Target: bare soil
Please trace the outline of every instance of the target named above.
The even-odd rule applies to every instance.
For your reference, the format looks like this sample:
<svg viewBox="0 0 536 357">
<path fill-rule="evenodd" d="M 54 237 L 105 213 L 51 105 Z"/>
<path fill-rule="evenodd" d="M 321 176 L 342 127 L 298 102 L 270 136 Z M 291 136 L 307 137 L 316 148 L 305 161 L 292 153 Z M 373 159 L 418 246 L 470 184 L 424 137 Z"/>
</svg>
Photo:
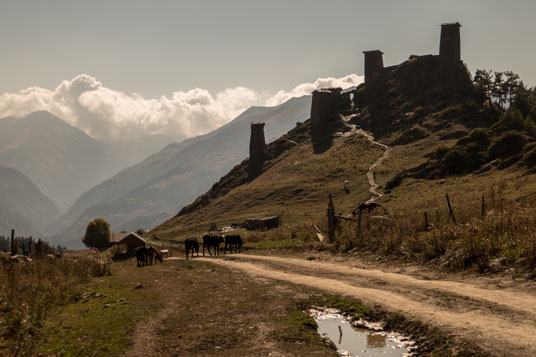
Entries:
<svg viewBox="0 0 536 357">
<path fill-rule="evenodd" d="M 222 258 L 200 258 L 204 262 L 209 262 L 219 266 L 233 269 L 257 278 L 268 278 L 318 289 L 331 293 L 359 299 L 369 306 L 376 306 L 387 311 L 399 313 L 404 316 L 438 328 L 463 340 L 469 340 L 490 355 L 503 356 L 536 356 L 536 285 L 532 282 L 518 283 L 510 278 L 446 275 L 422 268 L 403 267 L 395 268 L 370 268 L 357 259 L 332 257 L 315 254 L 308 259 L 294 257 L 266 256 L 247 254 L 235 254 Z"/>
<path fill-rule="evenodd" d="M 313 327 L 307 324 L 312 320 L 299 310 L 299 301 L 311 297 L 310 289 L 295 287 L 264 278 L 254 279 L 241 272 L 234 271 L 196 259 L 171 258 L 161 265 L 139 268 L 137 273 L 150 274 L 153 280 L 149 286 L 145 286 L 141 289 L 151 289 L 163 302 L 163 306 L 158 312 L 138 323 L 131 338 L 132 344 L 123 355 L 130 356 L 295 356 L 299 355 L 316 356 L 336 356 L 335 350 L 317 335 Z"/>
</svg>

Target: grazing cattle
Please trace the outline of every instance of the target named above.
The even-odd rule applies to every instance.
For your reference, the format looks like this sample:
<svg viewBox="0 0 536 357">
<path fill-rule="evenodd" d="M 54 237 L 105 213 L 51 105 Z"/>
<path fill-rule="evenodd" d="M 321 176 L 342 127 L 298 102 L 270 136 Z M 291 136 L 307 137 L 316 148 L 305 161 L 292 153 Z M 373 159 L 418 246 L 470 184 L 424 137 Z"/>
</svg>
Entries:
<svg viewBox="0 0 536 357">
<path fill-rule="evenodd" d="M 199 244 L 196 238 L 194 237 L 192 238 L 187 238 L 184 243 L 185 245 L 186 260 L 187 259 L 188 259 L 189 252 L 191 251 L 192 259 L 193 257 L 194 249 L 196 252 L 198 257 L 200 255 L 198 254 L 199 248 Z"/>
<path fill-rule="evenodd" d="M 226 235 L 225 238 L 224 252 L 226 255 L 227 248 L 229 247 L 231 254 L 233 251 L 233 245 L 235 248 L 235 253 L 236 253 L 242 249 L 242 240 L 240 236 L 241 235 Z"/>
<path fill-rule="evenodd" d="M 137 267 L 141 267 L 147 265 L 148 251 L 149 250 L 145 247 L 142 247 L 136 250 Z"/>
<path fill-rule="evenodd" d="M 204 235 L 203 238 L 203 256 L 205 256 L 205 247 L 207 248 L 210 255 L 212 256 L 212 254 L 210 249 L 212 246 L 214 253 L 214 255 L 219 255 L 220 244 L 224 242 L 223 236 L 219 235 Z"/>
<path fill-rule="evenodd" d="M 163 261 L 161 253 L 155 248 L 151 246 L 147 249 L 147 256 L 149 264 L 150 265 L 152 265 L 154 259 L 154 263 L 156 266 L 156 262 L 157 260 L 161 262 L 162 263 Z"/>
</svg>

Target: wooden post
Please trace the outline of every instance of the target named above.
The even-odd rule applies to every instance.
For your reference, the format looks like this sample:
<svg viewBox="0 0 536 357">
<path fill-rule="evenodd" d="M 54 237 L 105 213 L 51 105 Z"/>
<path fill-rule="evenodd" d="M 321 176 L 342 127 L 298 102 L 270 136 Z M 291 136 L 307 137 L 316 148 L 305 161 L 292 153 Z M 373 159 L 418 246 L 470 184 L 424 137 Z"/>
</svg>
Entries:
<svg viewBox="0 0 536 357">
<path fill-rule="evenodd" d="M 328 218 L 328 239 L 330 243 L 334 241 L 335 235 L 336 223 L 335 211 L 332 199 L 332 195 L 330 194 L 329 193 L 329 198 L 327 214 Z"/>
<path fill-rule="evenodd" d="M 449 222 L 451 217 L 452 219 L 454 224 L 456 224 L 456 220 L 451 206 L 449 198 L 448 193 L 446 193 L 446 198 L 449 210 Z"/>
<path fill-rule="evenodd" d="M 425 224 L 424 229 L 427 230 L 428 230 L 429 226 L 428 220 L 427 213 L 426 211 L 423 212 L 424 216 L 424 222 Z"/>
<path fill-rule="evenodd" d="M 11 234 L 11 255 L 15 255 L 16 254 L 15 241 L 14 242 L 15 231 L 16 230 L 12 229 Z"/>
<path fill-rule="evenodd" d="M 481 216 L 482 218 L 485 217 L 486 212 L 485 203 L 485 194 L 482 195 L 481 206 Z"/>
<path fill-rule="evenodd" d="M 358 236 L 361 234 L 361 222 L 362 212 L 363 211 L 359 210 L 357 212 L 357 217 L 356 232 Z"/>
</svg>

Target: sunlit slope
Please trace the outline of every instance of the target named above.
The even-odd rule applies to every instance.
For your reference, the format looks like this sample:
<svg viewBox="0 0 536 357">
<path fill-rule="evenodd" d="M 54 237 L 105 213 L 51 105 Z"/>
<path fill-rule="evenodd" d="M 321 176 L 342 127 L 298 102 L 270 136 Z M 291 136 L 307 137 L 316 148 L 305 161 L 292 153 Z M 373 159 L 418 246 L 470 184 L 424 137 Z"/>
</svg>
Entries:
<svg viewBox="0 0 536 357">
<path fill-rule="evenodd" d="M 365 177 L 370 165 L 383 154 L 383 150 L 373 145 L 361 135 L 347 138 L 337 138 L 331 148 L 322 154 L 314 154 L 310 140 L 305 140 L 284 152 L 278 157 L 269 162 L 270 167 L 261 175 L 252 181 L 233 188 L 221 197 L 214 193 L 204 205 L 199 205 L 190 213 L 182 213 L 152 230 L 150 234 L 165 239 L 181 239 L 189 235 L 202 233 L 207 230 L 209 224 L 213 222 L 220 226 L 241 222 L 250 217 L 266 215 L 279 215 L 285 225 L 319 221 L 324 217 L 327 206 L 328 193 L 332 194 L 337 208 L 348 213 L 358 203 L 367 199 L 369 186 Z M 247 160 L 229 173 L 238 176 L 247 169 Z M 344 180 L 349 180 L 350 193 L 344 193 Z"/>
</svg>

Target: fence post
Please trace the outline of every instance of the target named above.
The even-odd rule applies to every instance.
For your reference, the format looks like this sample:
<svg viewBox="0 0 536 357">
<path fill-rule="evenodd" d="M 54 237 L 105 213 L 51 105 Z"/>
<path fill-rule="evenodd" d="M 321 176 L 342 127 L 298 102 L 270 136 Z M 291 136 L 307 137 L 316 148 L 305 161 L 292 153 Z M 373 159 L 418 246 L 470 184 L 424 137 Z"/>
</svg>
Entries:
<svg viewBox="0 0 536 357">
<path fill-rule="evenodd" d="M 429 226 L 427 212 L 425 211 L 423 211 L 424 217 L 424 222 L 425 224 L 424 229 L 427 230 L 428 230 Z"/>
<path fill-rule="evenodd" d="M 456 224 L 456 220 L 451 206 L 449 198 L 448 193 L 446 193 L 446 198 L 449 210 L 449 221 L 451 217 L 452 219 L 454 224 Z"/>
<path fill-rule="evenodd" d="M 328 239 L 330 243 L 334 241 L 335 235 L 336 223 L 335 211 L 332 199 L 332 195 L 330 193 L 329 196 L 329 200 L 327 213 L 328 219 Z"/>
</svg>

